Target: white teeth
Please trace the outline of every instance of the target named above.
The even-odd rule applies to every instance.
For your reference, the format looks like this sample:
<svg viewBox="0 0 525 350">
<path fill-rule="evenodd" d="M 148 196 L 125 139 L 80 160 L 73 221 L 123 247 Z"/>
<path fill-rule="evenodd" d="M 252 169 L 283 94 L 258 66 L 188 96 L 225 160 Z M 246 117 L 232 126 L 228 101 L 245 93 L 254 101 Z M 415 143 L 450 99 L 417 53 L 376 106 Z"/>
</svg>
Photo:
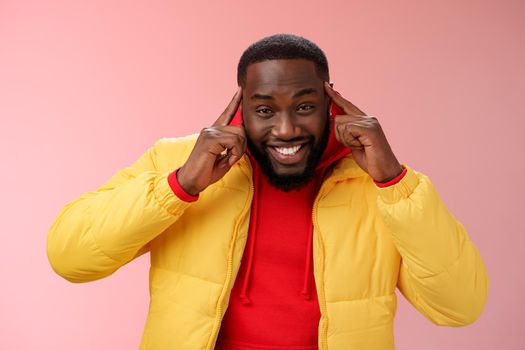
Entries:
<svg viewBox="0 0 525 350">
<path fill-rule="evenodd" d="M 275 151 L 276 149 L 280 154 L 287 155 L 294 155 L 301 147 L 301 145 L 296 145 L 298 146 L 288 147 L 275 147 Z"/>
</svg>

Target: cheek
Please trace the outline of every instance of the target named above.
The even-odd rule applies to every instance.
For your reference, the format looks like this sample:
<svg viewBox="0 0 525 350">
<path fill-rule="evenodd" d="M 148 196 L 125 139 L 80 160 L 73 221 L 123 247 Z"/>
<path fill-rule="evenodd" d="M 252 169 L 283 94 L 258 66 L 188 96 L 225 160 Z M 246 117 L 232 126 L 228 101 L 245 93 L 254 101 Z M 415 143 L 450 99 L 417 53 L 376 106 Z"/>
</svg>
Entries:
<svg viewBox="0 0 525 350">
<path fill-rule="evenodd" d="M 324 132 L 326 127 L 328 127 L 329 119 L 327 115 L 325 114 L 320 114 L 311 119 L 305 127 L 308 131 L 310 134 L 314 135 L 318 139 L 322 138 Z"/>
<path fill-rule="evenodd" d="M 258 143 L 262 141 L 270 129 L 267 124 L 262 121 L 258 118 L 256 118 L 249 116 L 244 116 L 243 121 L 244 128 L 247 136 L 251 139 L 253 143 Z"/>
</svg>

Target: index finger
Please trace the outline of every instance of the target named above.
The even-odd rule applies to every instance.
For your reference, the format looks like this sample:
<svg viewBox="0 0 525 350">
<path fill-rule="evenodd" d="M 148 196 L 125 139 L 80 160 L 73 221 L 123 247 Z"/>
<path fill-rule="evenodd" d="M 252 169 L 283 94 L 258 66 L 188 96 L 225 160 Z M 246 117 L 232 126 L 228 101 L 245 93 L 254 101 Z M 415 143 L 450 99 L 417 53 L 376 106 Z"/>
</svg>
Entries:
<svg viewBox="0 0 525 350">
<path fill-rule="evenodd" d="M 328 95 L 332 100 L 335 104 L 342 108 L 346 114 L 351 115 L 366 116 L 366 113 L 365 113 L 352 103 L 344 98 L 333 89 L 328 82 L 324 83 L 325 90 Z"/>
<path fill-rule="evenodd" d="M 229 125 L 235 114 L 239 106 L 242 99 L 242 88 L 239 86 L 237 91 L 228 105 L 224 111 L 214 123 L 212 126 L 225 126 Z"/>
</svg>

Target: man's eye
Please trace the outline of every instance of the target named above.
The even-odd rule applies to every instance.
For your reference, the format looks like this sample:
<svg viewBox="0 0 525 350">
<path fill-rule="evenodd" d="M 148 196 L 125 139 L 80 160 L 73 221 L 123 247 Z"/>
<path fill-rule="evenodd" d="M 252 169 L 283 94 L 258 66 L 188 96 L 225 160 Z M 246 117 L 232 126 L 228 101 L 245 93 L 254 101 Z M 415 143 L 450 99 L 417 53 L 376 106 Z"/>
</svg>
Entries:
<svg viewBox="0 0 525 350">
<path fill-rule="evenodd" d="M 260 108 L 256 110 L 257 113 L 263 115 L 268 115 L 272 113 L 271 109 L 267 108 Z"/>
<path fill-rule="evenodd" d="M 305 104 L 301 105 L 297 108 L 299 112 L 300 111 L 309 111 L 315 108 L 314 107 L 313 105 L 312 105 Z"/>
</svg>

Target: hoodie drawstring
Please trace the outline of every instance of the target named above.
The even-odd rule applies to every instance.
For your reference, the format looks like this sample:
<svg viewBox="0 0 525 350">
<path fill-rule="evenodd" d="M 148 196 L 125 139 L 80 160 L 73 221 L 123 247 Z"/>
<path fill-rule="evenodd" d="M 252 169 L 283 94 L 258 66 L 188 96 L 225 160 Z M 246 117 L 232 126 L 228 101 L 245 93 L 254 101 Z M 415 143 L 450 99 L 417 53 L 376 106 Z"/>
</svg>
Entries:
<svg viewBox="0 0 525 350">
<path fill-rule="evenodd" d="M 311 300 L 310 286 L 309 286 L 311 271 L 312 248 L 313 240 L 313 222 L 311 221 L 309 225 L 309 232 L 307 245 L 306 252 L 306 259 L 305 264 L 304 277 L 303 288 L 301 292 L 305 300 Z"/>
<path fill-rule="evenodd" d="M 246 305 L 251 303 L 248 294 L 248 290 L 252 272 L 258 219 L 258 196 L 260 185 L 260 170 L 255 162 L 253 162 L 254 170 L 254 198 L 252 212 L 250 220 L 248 243 L 247 265 L 245 274 L 240 295 L 241 302 Z M 312 218 L 309 224 L 307 244 L 306 245 L 305 264 L 303 280 L 303 287 L 300 293 L 306 301 L 311 299 L 310 282 L 312 273 L 313 275 L 312 267 L 313 233 L 314 228 Z M 328 168 L 323 168 L 320 172 L 319 176 L 316 178 L 316 182 L 314 194 L 316 195 L 320 188 Z"/>
</svg>

